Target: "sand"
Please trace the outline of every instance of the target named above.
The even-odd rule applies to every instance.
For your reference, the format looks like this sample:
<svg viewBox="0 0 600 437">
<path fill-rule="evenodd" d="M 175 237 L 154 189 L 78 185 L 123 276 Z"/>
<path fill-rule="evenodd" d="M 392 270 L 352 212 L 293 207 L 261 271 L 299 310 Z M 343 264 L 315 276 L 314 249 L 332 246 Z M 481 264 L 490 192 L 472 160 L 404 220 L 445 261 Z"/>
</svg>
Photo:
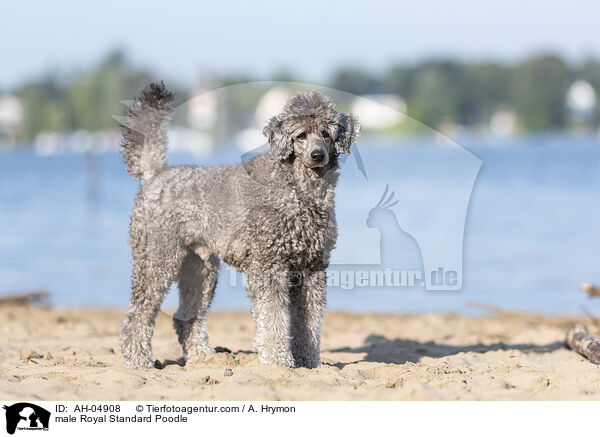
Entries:
<svg viewBox="0 0 600 437">
<path fill-rule="evenodd" d="M 509 314 L 470 318 L 456 315 L 390 315 L 327 313 L 323 331 L 322 346 L 323 366 L 317 369 L 291 369 L 259 364 L 251 345 L 253 325 L 247 313 L 211 313 L 208 319 L 212 345 L 228 349 L 210 356 L 206 362 L 182 366 L 181 353 L 168 314 L 160 313 L 154 340 L 154 357 L 167 364 L 162 369 L 138 370 L 124 368 L 118 348 L 117 336 L 123 311 L 88 309 L 64 310 L 40 307 L 0 307 L 0 400 L 365 400 L 600 400 L 600 367 L 564 347 L 565 330 L 576 318 Z"/>
</svg>

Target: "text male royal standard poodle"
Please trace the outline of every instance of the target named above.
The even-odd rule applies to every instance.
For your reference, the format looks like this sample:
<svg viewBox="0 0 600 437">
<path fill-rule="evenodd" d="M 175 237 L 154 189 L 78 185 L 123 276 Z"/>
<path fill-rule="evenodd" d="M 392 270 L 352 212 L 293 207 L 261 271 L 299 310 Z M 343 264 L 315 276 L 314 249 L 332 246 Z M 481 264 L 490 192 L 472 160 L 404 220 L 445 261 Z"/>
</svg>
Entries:
<svg viewBox="0 0 600 437">
<path fill-rule="evenodd" d="M 122 325 L 120 340 L 126 365 L 138 368 L 153 368 L 151 339 L 160 306 L 173 281 L 178 281 L 180 296 L 179 307 L 172 320 L 187 361 L 203 360 L 211 351 L 207 331 L 207 312 L 213 296 L 221 260 L 247 275 L 256 333 L 254 343 L 261 363 L 275 363 L 286 366 L 316 367 L 320 365 L 320 333 L 326 301 L 326 270 L 337 235 L 334 207 L 334 191 L 338 176 L 338 153 L 348 154 L 359 132 L 359 125 L 354 116 L 338 112 L 330 99 L 315 91 L 308 93 L 299 92 L 289 99 L 281 114 L 270 119 L 264 131 L 271 147 L 270 151 L 243 163 L 215 167 L 167 166 L 167 128 L 173 95 L 162 82 L 150 84 L 130 106 L 123 127 L 123 157 L 131 176 L 144 182 L 135 203 L 130 222 L 130 241 L 133 267 L 131 299 L 127 316 Z"/>
</svg>

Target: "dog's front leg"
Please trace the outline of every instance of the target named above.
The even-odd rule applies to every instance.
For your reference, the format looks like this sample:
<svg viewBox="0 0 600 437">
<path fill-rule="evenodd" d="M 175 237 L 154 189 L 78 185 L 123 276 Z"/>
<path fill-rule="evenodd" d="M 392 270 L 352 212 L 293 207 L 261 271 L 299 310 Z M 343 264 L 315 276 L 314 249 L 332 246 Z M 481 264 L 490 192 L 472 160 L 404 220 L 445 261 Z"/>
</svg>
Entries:
<svg viewBox="0 0 600 437">
<path fill-rule="evenodd" d="M 322 271 L 304 273 L 299 284 L 293 288 L 292 299 L 292 349 L 295 365 L 301 367 L 314 368 L 321 365 L 320 354 L 320 342 L 321 330 L 326 304 L 326 273 Z"/>
<path fill-rule="evenodd" d="M 248 290 L 252 305 L 252 313 L 256 327 L 256 332 L 254 344 L 259 356 L 259 362 L 266 364 L 278 364 L 289 367 L 294 367 L 294 362 L 291 350 L 291 342 L 290 329 L 291 320 L 289 308 L 290 300 L 288 273 L 285 269 L 273 269 L 248 275 Z"/>
</svg>

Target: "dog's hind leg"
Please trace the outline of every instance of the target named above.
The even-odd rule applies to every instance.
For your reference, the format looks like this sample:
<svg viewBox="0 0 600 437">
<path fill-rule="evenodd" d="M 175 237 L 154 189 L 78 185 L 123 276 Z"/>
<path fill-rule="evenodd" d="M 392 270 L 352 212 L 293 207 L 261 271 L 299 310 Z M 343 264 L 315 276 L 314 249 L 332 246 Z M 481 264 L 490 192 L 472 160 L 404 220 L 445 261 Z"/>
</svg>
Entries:
<svg viewBox="0 0 600 437">
<path fill-rule="evenodd" d="M 153 368 L 151 339 L 153 335 L 156 318 L 162 302 L 169 289 L 171 281 L 166 278 L 151 280 L 147 279 L 157 273 L 147 274 L 143 268 L 134 268 L 134 278 L 132 282 L 132 293 L 126 318 L 122 324 L 120 336 L 121 349 L 123 354 L 126 366 L 136 368 Z M 137 273 L 136 270 L 144 270 Z"/>
<path fill-rule="evenodd" d="M 162 302 L 168 291 L 171 284 L 176 278 L 185 252 L 181 249 L 175 247 L 163 248 L 159 253 L 147 254 L 145 242 L 138 242 L 134 237 L 132 246 L 133 264 L 132 291 L 127 315 L 121 326 L 120 343 L 126 366 L 137 368 L 153 368 L 151 339 L 153 335 L 156 319 Z"/>
<path fill-rule="evenodd" d="M 207 312 L 213 297 L 217 281 L 220 262 L 218 258 L 207 251 L 201 252 L 202 258 L 196 252 L 189 252 L 183 261 L 179 276 L 179 292 L 180 298 L 178 310 L 173 317 L 173 324 L 184 353 L 185 362 L 201 361 L 214 350 L 209 346 L 207 327 Z"/>
</svg>

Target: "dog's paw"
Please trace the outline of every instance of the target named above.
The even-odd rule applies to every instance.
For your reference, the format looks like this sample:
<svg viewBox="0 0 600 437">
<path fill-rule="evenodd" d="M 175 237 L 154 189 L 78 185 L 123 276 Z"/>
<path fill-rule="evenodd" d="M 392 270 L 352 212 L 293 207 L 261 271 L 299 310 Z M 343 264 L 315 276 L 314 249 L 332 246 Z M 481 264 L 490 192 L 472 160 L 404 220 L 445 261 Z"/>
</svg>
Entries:
<svg viewBox="0 0 600 437">
<path fill-rule="evenodd" d="M 200 347 L 192 348 L 184 352 L 184 358 L 186 363 L 200 362 L 206 360 L 208 356 L 215 353 L 215 351 L 213 348 L 206 346 L 208 347 Z"/>
<path fill-rule="evenodd" d="M 277 364 L 282 366 L 291 368 L 296 366 L 292 354 L 287 352 L 258 352 L 258 359 L 259 363 L 264 364 Z"/>
<path fill-rule="evenodd" d="M 308 368 L 310 369 L 319 367 L 323 364 L 322 363 L 319 356 L 315 357 L 308 357 L 296 358 L 295 361 L 295 366 L 297 367 Z"/>
<path fill-rule="evenodd" d="M 311 344 L 304 344 L 300 343 L 295 345 L 295 346 L 292 350 L 296 367 L 308 368 L 310 369 L 320 367 L 322 364 L 320 354 L 320 349 L 318 346 Z"/>
<path fill-rule="evenodd" d="M 156 368 L 156 363 L 151 359 L 147 358 L 143 358 L 139 358 L 125 359 L 124 365 L 129 368 L 138 369 L 151 369 Z"/>
</svg>

